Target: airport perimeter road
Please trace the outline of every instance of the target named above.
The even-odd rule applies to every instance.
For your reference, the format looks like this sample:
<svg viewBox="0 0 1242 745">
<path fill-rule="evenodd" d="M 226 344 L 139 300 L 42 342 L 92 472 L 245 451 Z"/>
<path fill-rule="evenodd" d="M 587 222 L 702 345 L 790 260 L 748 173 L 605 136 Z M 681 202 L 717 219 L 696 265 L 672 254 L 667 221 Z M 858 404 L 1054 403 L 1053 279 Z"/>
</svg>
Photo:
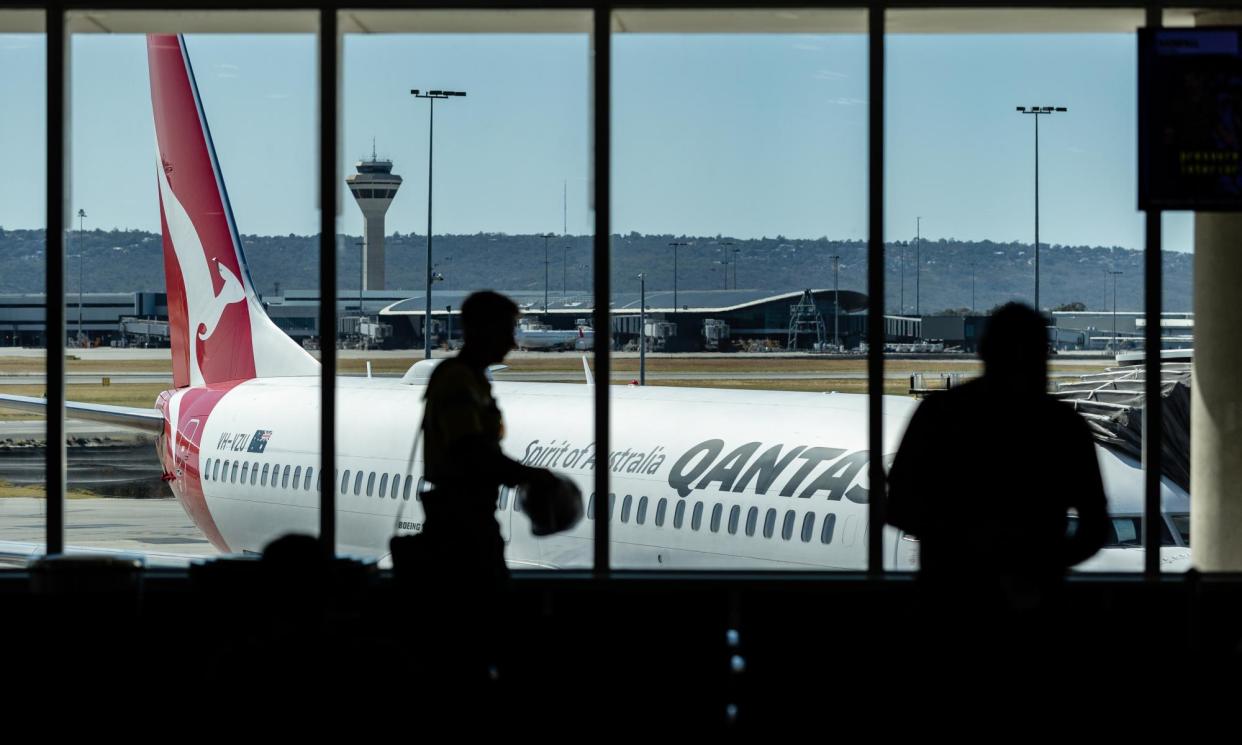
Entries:
<svg viewBox="0 0 1242 745">
<path fill-rule="evenodd" d="M 193 525 L 175 499 L 97 499 L 70 499 L 65 502 L 65 542 L 67 546 L 101 548 L 210 557 L 219 554 Z M 45 500 L 34 498 L 10 497 L 0 499 L 0 541 L 40 543 L 45 539 Z"/>
</svg>

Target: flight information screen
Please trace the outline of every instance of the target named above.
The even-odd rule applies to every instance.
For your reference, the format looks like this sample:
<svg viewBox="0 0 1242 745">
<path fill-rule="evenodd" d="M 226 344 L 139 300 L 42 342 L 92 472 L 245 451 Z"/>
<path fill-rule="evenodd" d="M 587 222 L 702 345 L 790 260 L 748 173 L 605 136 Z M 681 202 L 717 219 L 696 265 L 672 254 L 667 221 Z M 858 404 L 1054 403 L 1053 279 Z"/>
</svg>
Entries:
<svg viewBox="0 0 1242 745">
<path fill-rule="evenodd" d="M 1216 211 L 1242 211 L 1242 27 L 1214 27 L 1193 29 L 1144 29 L 1139 31 L 1139 208 Z"/>
</svg>

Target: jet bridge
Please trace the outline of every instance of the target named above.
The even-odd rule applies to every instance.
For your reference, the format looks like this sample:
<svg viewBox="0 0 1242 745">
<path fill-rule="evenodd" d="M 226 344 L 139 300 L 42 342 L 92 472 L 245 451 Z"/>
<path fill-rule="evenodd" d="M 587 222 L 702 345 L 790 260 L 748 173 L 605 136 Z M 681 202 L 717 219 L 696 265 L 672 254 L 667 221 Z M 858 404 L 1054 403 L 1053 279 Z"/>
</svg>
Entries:
<svg viewBox="0 0 1242 745">
<path fill-rule="evenodd" d="M 1060 383 L 1052 395 L 1071 404 L 1084 417 L 1097 441 L 1108 448 L 1139 461 L 1142 457 L 1142 448 L 1145 374 L 1142 366 L 1113 367 L 1104 372 L 1085 375 L 1077 381 Z M 1178 361 L 1164 361 L 1161 366 L 1161 388 L 1163 400 L 1162 447 L 1162 469 L 1165 476 L 1184 489 L 1189 490 L 1190 474 L 1190 413 L 1191 363 Z"/>
</svg>

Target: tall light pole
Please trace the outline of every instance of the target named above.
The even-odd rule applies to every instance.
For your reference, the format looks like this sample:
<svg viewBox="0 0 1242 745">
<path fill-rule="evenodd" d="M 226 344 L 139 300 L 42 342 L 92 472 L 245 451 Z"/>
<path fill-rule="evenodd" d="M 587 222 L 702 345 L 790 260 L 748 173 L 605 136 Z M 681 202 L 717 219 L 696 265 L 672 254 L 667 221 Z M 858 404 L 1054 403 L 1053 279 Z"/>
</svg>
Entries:
<svg viewBox="0 0 1242 745">
<path fill-rule="evenodd" d="M 640 326 L 639 333 L 640 371 L 639 384 L 645 387 L 645 356 L 646 346 L 645 323 L 645 273 L 641 273 L 637 276 L 640 280 Z"/>
<path fill-rule="evenodd" d="M 733 254 L 733 289 L 737 289 L 738 282 L 737 277 L 737 271 L 740 254 L 740 248 L 733 247 L 731 250 Z"/>
<path fill-rule="evenodd" d="M 916 316 L 921 317 L 921 217 L 916 217 Z"/>
<path fill-rule="evenodd" d="M 1040 268 L 1039 253 L 1040 249 L 1039 232 L 1039 128 L 1038 124 L 1040 115 L 1049 115 L 1055 112 L 1067 112 L 1067 107 L 1040 106 L 1024 107 L 1019 105 L 1016 109 L 1018 113 L 1033 115 L 1035 126 L 1035 221 L 1035 283 L 1034 302 L 1036 311 L 1041 311 L 1040 300 Z"/>
<path fill-rule="evenodd" d="M 1113 321 L 1113 350 L 1115 357 L 1118 352 L 1118 342 L 1116 322 L 1116 315 L 1117 311 L 1116 302 L 1116 297 L 1117 277 L 1124 273 L 1121 271 L 1108 271 L 1108 274 L 1112 275 L 1113 281 L 1113 307 L 1112 311 Z"/>
<path fill-rule="evenodd" d="M 841 257 L 837 254 L 830 257 L 833 261 L 834 267 L 834 344 L 836 351 L 841 352 L 839 332 L 839 261 Z"/>
<path fill-rule="evenodd" d="M 545 287 L 543 311 L 546 320 L 548 314 L 549 294 L 549 262 L 548 243 L 549 239 L 556 236 L 551 233 L 546 233 L 539 236 L 544 239 L 545 255 Z"/>
<path fill-rule="evenodd" d="M 972 280 L 971 285 L 972 290 L 971 311 L 975 312 L 976 298 L 975 293 L 976 263 L 972 259 L 971 264 L 971 276 Z"/>
<path fill-rule="evenodd" d="M 728 290 L 728 277 L 729 255 L 734 245 L 734 241 L 724 241 L 719 244 L 722 246 L 723 256 L 724 280 L 723 289 Z"/>
<path fill-rule="evenodd" d="M 363 290 L 365 282 L 364 274 L 365 270 L 365 248 L 366 247 L 365 238 L 355 243 L 360 249 L 360 276 L 359 299 L 359 316 L 363 316 Z"/>
<path fill-rule="evenodd" d="M 899 315 L 904 316 L 905 309 L 904 300 L 904 266 L 907 246 L 904 241 L 901 246 L 900 255 L 900 308 Z"/>
<path fill-rule="evenodd" d="M 678 251 L 679 247 L 691 245 L 689 243 L 683 242 L 678 242 L 674 241 L 667 244 L 673 248 L 674 253 L 673 289 L 674 295 L 673 311 L 676 312 L 678 308 Z"/>
<path fill-rule="evenodd" d="M 565 245 L 563 248 L 562 264 L 563 282 L 562 294 L 567 298 L 567 254 L 569 246 Z"/>
<path fill-rule="evenodd" d="M 432 252 L 432 191 L 434 127 L 434 100 L 466 96 L 466 92 L 438 90 L 421 91 L 413 88 L 410 93 L 416 98 L 422 98 L 429 100 L 428 185 L 427 233 L 424 335 L 424 354 L 426 359 L 431 359 L 431 324 Z"/>
<path fill-rule="evenodd" d="M 78 316 L 78 338 L 79 344 L 85 346 L 85 338 L 83 335 L 83 275 L 84 253 L 84 231 L 83 226 L 86 215 L 84 209 L 79 209 L 77 215 L 79 218 L 79 293 Z"/>
</svg>

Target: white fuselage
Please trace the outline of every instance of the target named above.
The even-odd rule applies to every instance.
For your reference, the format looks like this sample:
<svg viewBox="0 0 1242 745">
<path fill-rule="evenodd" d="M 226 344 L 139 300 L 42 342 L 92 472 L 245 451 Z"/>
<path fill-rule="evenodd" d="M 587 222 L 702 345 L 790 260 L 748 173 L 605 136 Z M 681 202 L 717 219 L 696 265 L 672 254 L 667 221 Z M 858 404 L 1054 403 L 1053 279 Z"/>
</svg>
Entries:
<svg viewBox="0 0 1242 745">
<path fill-rule="evenodd" d="M 591 386 L 567 384 L 496 383 L 493 390 L 506 419 L 505 453 L 529 465 L 548 467 L 575 480 L 598 514 L 607 508 L 593 494 L 595 466 L 610 468 L 612 489 L 611 562 L 617 568 L 788 568 L 865 569 L 868 525 L 866 399 L 865 395 L 618 386 L 612 388 L 612 455 L 594 453 Z M 315 377 L 247 380 L 220 398 L 204 425 L 198 462 L 205 472 L 201 484 L 207 508 L 229 551 L 258 552 L 275 537 L 290 532 L 317 533 L 319 526 L 319 389 Z M 363 557 L 384 558 L 393 533 L 418 532 L 424 516 L 418 498 L 423 454 L 414 441 L 421 421 L 423 385 L 344 377 L 338 382 L 337 469 L 330 486 L 336 490 L 338 551 Z M 565 534 L 536 539 L 511 490 L 502 490 L 497 514 L 511 566 L 590 567 L 594 520 L 586 518 Z M 1141 472 L 1098 447 L 1112 511 L 1125 510 L 1118 501 L 1141 503 Z M 894 453 L 917 401 L 885 396 L 885 453 Z M 885 537 L 885 563 L 890 569 L 915 567 L 917 545 L 888 528 Z M 262 452 L 251 452 L 257 434 L 271 431 Z M 1166 509 L 1182 495 L 1165 494 Z M 184 503 L 180 478 L 172 483 Z"/>
</svg>

